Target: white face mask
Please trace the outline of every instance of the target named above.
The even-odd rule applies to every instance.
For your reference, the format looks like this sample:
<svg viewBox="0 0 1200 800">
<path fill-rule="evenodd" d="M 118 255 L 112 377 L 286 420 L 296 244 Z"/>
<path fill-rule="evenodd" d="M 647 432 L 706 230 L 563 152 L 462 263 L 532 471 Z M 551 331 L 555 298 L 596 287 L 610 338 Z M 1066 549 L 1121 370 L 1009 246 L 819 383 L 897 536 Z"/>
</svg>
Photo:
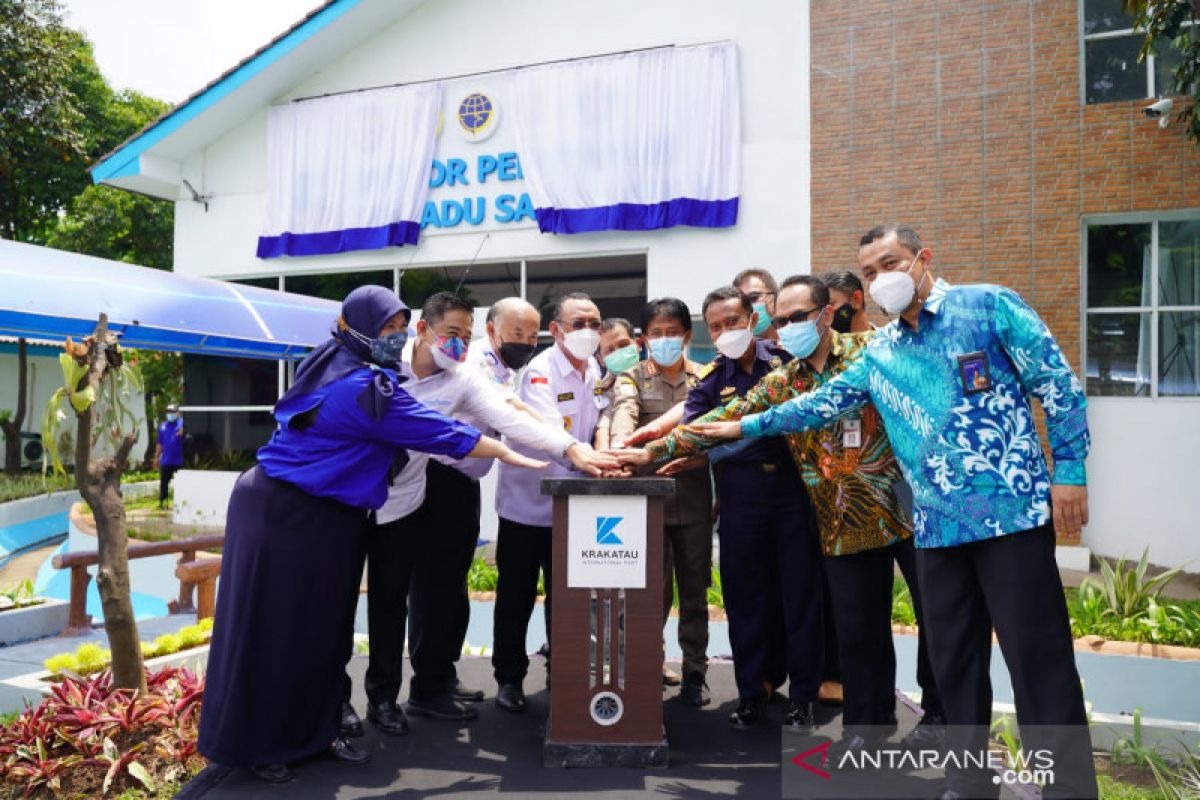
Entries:
<svg viewBox="0 0 1200 800">
<path fill-rule="evenodd" d="M 911 276 L 911 270 L 916 261 L 915 256 L 907 270 L 902 272 L 898 270 L 878 274 L 869 286 L 869 294 L 886 313 L 893 316 L 901 314 L 911 304 L 920 286 L 914 282 Z M 929 273 L 925 272 L 922 277 L 922 284 Z"/>
<path fill-rule="evenodd" d="M 750 327 L 725 331 L 713 342 L 721 354 L 730 359 L 740 358 L 746 351 L 754 337 L 753 331 Z"/>
<path fill-rule="evenodd" d="M 583 328 L 565 333 L 563 343 L 566 349 L 577 359 L 583 361 L 592 356 L 598 348 L 600 343 L 600 332 L 588 328 Z"/>
<path fill-rule="evenodd" d="M 452 372 L 457 370 L 462 362 L 455 360 L 435 345 L 430 348 L 435 363 L 438 368 L 445 371 Z"/>
</svg>

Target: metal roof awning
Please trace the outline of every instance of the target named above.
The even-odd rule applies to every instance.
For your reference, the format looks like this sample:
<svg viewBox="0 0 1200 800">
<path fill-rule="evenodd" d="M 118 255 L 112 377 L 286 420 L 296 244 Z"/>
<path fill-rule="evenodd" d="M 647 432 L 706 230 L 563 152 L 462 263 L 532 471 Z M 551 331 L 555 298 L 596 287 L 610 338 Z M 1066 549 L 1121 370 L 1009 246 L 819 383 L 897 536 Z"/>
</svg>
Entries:
<svg viewBox="0 0 1200 800">
<path fill-rule="evenodd" d="M 332 301 L 215 280 L 182 276 L 169 272 L 27 244 L 0 240 L 0 335 L 62 341 L 67 335 L 77 339 L 92 333 L 102 312 L 107 314 L 110 329 L 119 334 L 123 347 L 264 359 L 297 359 L 328 338 L 341 304 Z"/>
</svg>

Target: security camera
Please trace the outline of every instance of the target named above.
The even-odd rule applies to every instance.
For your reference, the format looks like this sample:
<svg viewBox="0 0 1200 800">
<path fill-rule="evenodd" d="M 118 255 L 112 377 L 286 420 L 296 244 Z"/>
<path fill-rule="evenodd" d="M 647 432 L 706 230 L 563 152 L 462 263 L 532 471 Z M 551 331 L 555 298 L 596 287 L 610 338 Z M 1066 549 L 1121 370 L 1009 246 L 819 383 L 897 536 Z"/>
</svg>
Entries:
<svg viewBox="0 0 1200 800">
<path fill-rule="evenodd" d="M 1165 98 L 1157 101 L 1147 106 L 1143 109 L 1143 113 L 1150 118 L 1160 118 L 1159 123 L 1160 127 L 1165 127 L 1169 120 L 1169 115 L 1173 107 L 1173 100 L 1169 98 Z"/>
</svg>

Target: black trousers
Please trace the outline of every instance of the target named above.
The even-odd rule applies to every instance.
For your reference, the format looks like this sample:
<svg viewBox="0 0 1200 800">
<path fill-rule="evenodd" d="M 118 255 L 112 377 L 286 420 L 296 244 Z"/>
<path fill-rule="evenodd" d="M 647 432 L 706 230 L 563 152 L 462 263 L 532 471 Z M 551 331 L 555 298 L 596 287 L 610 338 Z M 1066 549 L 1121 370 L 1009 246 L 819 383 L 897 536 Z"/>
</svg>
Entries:
<svg viewBox="0 0 1200 800">
<path fill-rule="evenodd" d="M 814 517 L 803 482 L 791 464 L 780 465 L 773 471 L 765 472 L 760 464 L 723 463 L 720 481 L 720 572 L 739 696 L 745 701 L 765 696 L 764 680 L 778 687 L 781 676 L 774 674 L 781 662 L 786 665 L 790 699 L 797 703 L 816 700 L 823 666 L 822 567 Z M 781 624 L 784 636 L 777 636 Z"/>
<path fill-rule="evenodd" d="M 368 623 L 370 647 L 368 667 L 365 678 L 365 688 L 370 704 L 396 702 L 402 685 L 405 637 L 409 614 L 408 597 L 421 543 L 431 537 L 423 506 L 410 515 L 385 524 L 369 526 L 366 537 L 368 589 Z M 412 658 L 414 673 L 419 670 L 418 659 Z"/>
<path fill-rule="evenodd" d="M 546 591 L 545 615 L 548 634 L 551 620 L 551 528 L 527 525 L 500 517 L 496 555 L 498 581 L 494 617 L 493 668 L 497 684 L 522 683 L 528 671 L 529 660 L 526 649 L 526 638 L 530 617 L 536 604 L 536 593 L 539 570 L 543 573 Z"/>
<path fill-rule="evenodd" d="M 477 545 L 480 525 L 480 490 L 478 481 L 442 463 L 430 460 L 426 472 L 426 495 L 419 514 L 431 525 L 423 534 L 415 556 L 415 565 L 409 590 L 409 646 L 413 669 L 409 696 L 427 699 L 450 693 L 457 679 L 455 663 L 461 654 L 469 622 L 470 609 L 467 578 Z"/>
<path fill-rule="evenodd" d="M 1054 754 L 1055 784 L 1047 786 L 1043 797 L 1096 798 L 1097 790 L 1080 679 L 1076 669 L 1067 608 L 1054 554 L 1055 541 L 1051 525 L 952 547 L 917 550 L 917 578 L 924 596 L 923 622 L 928 629 L 929 651 L 949 725 L 946 747 L 977 752 L 983 748 L 991 718 L 992 690 L 990 679 L 991 637 L 993 626 L 1013 684 L 1018 723 L 1026 750 L 1050 749 Z M 999 789 L 991 783 L 991 773 L 947 769 L 948 787 L 970 797 L 998 797 Z"/>
<path fill-rule="evenodd" d="M 169 485 L 175 474 L 180 469 L 180 465 L 160 465 L 160 476 L 159 499 L 160 505 L 164 503 L 168 496 L 168 491 Z"/>
<path fill-rule="evenodd" d="M 891 628 L 892 590 L 895 563 L 899 563 L 908 580 L 919 619 L 922 607 L 915 572 L 915 556 L 911 539 L 888 546 L 846 555 L 825 557 L 825 566 L 832 597 L 832 611 L 838 629 L 844 691 L 843 722 L 845 726 L 880 726 L 893 724 L 895 718 L 896 660 Z M 942 716 L 943 712 L 928 657 L 925 626 L 921 625 L 918 646 L 917 676 L 922 689 L 922 704 L 927 714 Z"/>
</svg>

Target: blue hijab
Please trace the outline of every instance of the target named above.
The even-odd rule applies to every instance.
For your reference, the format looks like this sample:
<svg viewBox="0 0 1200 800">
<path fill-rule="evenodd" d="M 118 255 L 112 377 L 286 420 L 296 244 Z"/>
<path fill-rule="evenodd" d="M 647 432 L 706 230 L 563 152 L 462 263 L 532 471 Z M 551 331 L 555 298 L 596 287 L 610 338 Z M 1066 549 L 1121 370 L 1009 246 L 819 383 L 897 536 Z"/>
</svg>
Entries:
<svg viewBox="0 0 1200 800">
<path fill-rule="evenodd" d="M 300 401 L 326 385 L 365 367 L 375 366 L 371 359 L 369 341 L 376 338 L 385 324 L 396 314 L 403 312 L 410 316 L 408 307 L 391 291 L 379 286 L 370 285 L 357 288 L 348 294 L 343 302 L 341 314 L 331 330 L 331 338 L 311 352 L 298 366 L 293 384 L 277 402 L 276 411 L 288 404 Z M 393 386 L 388 376 L 376 370 L 374 382 L 358 397 L 358 405 L 375 420 L 382 418 L 393 392 Z M 296 411 L 311 410 L 311 406 Z"/>
</svg>

